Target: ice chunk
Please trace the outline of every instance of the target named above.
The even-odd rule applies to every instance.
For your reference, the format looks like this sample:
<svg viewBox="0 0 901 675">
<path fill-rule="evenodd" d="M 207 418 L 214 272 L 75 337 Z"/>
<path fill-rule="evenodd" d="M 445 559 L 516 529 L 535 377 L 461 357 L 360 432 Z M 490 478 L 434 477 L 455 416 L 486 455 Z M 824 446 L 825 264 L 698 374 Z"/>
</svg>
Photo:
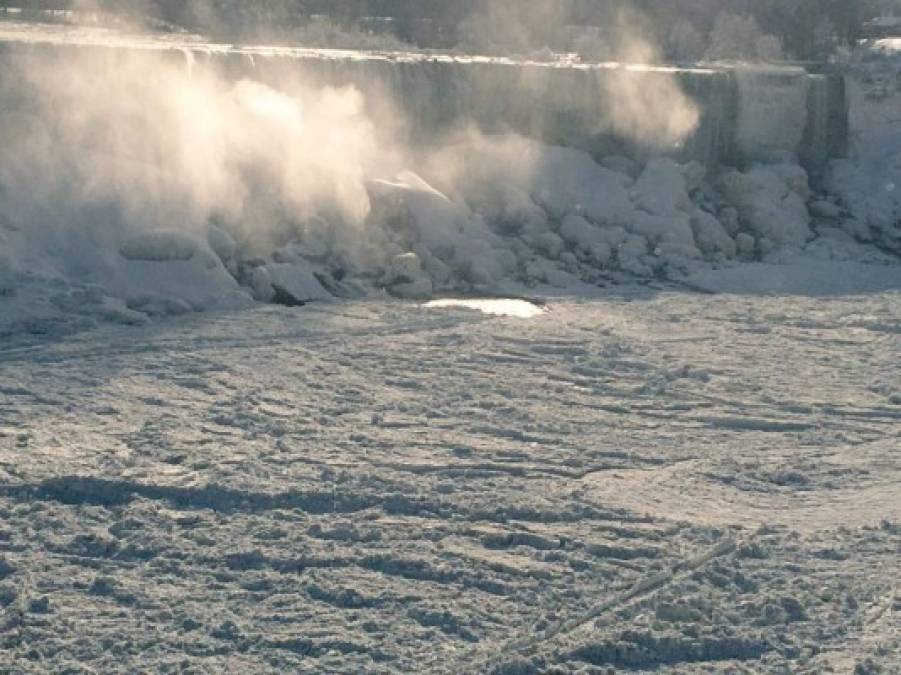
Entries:
<svg viewBox="0 0 901 675">
<path fill-rule="evenodd" d="M 756 242 L 753 236 L 741 231 L 736 237 L 736 247 L 738 255 L 745 259 L 750 259 L 754 257 L 756 250 Z"/>
<path fill-rule="evenodd" d="M 835 204 L 826 200 L 816 200 L 810 203 L 809 208 L 812 215 L 819 218 L 837 220 L 841 219 L 841 209 Z"/>
<path fill-rule="evenodd" d="M 605 265 L 609 263 L 612 257 L 612 247 L 609 235 L 601 228 L 591 223 L 581 216 L 570 214 L 561 224 L 560 233 L 564 240 L 584 257 L 598 265 Z"/>
<path fill-rule="evenodd" d="M 784 171 L 761 166 L 743 173 L 735 170 L 726 172 L 721 176 L 720 185 L 724 195 L 737 208 L 742 225 L 760 237 L 766 237 L 776 245 L 802 245 L 813 236 L 809 226 L 810 218 L 804 198 L 794 189 L 798 187 L 797 176 L 794 182 L 784 177 Z"/>
<path fill-rule="evenodd" d="M 199 245 L 196 239 L 183 231 L 172 229 L 156 229 L 131 235 L 120 247 L 120 252 L 123 257 L 130 260 L 149 261 L 182 261 L 191 259 L 199 250 Z"/>
<path fill-rule="evenodd" d="M 624 225 L 629 222 L 634 211 L 627 191 L 622 182 L 620 174 L 598 165 L 586 153 L 566 148 L 546 146 L 536 159 L 532 177 L 532 192 L 536 202 L 556 217 L 561 219 L 571 212 L 582 215 L 594 222 L 607 225 Z"/>
<path fill-rule="evenodd" d="M 687 213 L 691 208 L 691 200 L 688 194 L 687 186 L 682 167 L 672 160 L 668 159 L 654 159 L 649 162 L 634 186 L 635 203 L 637 207 L 651 214 L 661 216 L 673 216 L 683 213 Z"/>
<path fill-rule="evenodd" d="M 128 309 L 143 313 L 150 316 L 175 316 L 193 312 L 191 305 L 184 301 L 179 299 L 155 294 L 145 294 L 129 298 L 126 303 Z"/>
<path fill-rule="evenodd" d="M 705 256 L 717 260 L 734 258 L 736 254 L 736 243 L 727 230 L 713 215 L 696 208 L 691 215 L 691 226 L 694 232 L 696 243 Z"/>
<path fill-rule="evenodd" d="M 385 284 L 391 294 L 397 297 L 412 299 L 426 299 L 432 296 L 433 286 L 431 279 L 424 273 L 419 257 L 411 252 L 395 256 L 391 262 L 385 278 Z"/>
<path fill-rule="evenodd" d="M 273 300 L 285 304 L 303 304 L 313 301 L 334 299 L 332 295 L 327 291 L 317 277 L 311 265 L 305 261 L 300 261 L 293 263 L 272 263 L 266 266 L 274 294 Z"/>
<path fill-rule="evenodd" d="M 263 302 L 271 302 L 275 296 L 275 291 L 272 284 L 272 279 L 268 269 L 264 266 L 257 266 L 252 271 L 250 277 L 250 283 L 256 299 Z"/>
<path fill-rule="evenodd" d="M 600 161 L 601 166 L 629 177 L 633 180 L 641 173 L 641 168 L 640 164 L 631 158 L 619 155 L 605 156 Z"/>
<path fill-rule="evenodd" d="M 227 262 L 233 259 L 237 251 L 237 244 L 231 235 L 224 230 L 214 225 L 210 225 L 207 234 L 207 240 L 209 245 L 212 250 L 223 262 Z"/>
<path fill-rule="evenodd" d="M 558 235 L 551 231 L 545 231 L 528 237 L 528 240 L 535 249 L 546 257 L 553 259 L 557 259 L 563 251 L 565 247 L 564 240 Z"/>
</svg>

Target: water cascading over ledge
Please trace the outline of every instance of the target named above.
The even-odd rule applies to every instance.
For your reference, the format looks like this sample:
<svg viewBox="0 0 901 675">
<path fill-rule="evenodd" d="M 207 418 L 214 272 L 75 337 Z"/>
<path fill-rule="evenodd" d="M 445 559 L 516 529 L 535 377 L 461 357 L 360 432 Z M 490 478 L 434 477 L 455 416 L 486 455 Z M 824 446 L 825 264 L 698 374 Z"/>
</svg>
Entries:
<svg viewBox="0 0 901 675">
<path fill-rule="evenodd" d="M 843 76 L 811 72 L 799 67 L 718 66 L 685 68 L 568 62 L 536 62 L 497 58 L 409 53 L 386 53 L 292 48 L 238 47 L 174 41 L 151 37 L 95 40 L 66 34 L 21 35 L 0 30 L 0 62 L 4 62 L 6 108 L 16 78 L 16 58 L 68 61 L 74 51 L 90 51 L 113 69 L 122 49 L 157 52 L 162 59 L 182 61 L 185 68 L 212 68 L 234 80 L 246 77 L 276 85 L 302 74 L 306 80 L 325 85 L 355 85 L 366 97 L 367 105 L 383 109 L 373 119 L 399 119 L 388 110 L 395 106 L 404 121 L 398 129 L 411 143 L 424 145 L 466 123 L 490 132 L 511 130 L 536 140 L 585 150 L 597 157 L 620 153 L 641 159 L 660 154 L 700 162 L 708 167 L 796 159 L 815 176 L 830 158 L 844 155 L 848 137 L 848 110 Z M 697 107 L 696 121 L 658 133 L 679 111 L 678 95 Z M 648 116 L 657 118 L 654 125 L 641 125 Z"/>
</svg>

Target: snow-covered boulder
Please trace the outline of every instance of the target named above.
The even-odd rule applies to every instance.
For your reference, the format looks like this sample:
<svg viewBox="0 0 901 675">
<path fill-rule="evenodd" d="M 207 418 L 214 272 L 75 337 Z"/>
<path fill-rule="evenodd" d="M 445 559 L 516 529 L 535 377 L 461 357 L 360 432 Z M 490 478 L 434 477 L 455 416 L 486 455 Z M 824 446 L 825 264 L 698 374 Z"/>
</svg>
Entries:
<svg viewBox="0 0 901 675">
<path fill-rule="evenodd" d="M 694 233 L 694 238 L 698 247 L 705 256 L 714 260 L 722 260 L 734 258 L 736 254 L 736 243 L 727 230 L 716 217 L 700 209 L 694 209 L 691 216 L 691 226 Z"/>
<path fill-rule="evenodd" d="M 659 216 L 675 216 L 686 213 L 691 209 L 692 205 L 682 167 L 671 159 L 660 158 L 649 161 L 634 187 L 633 192 L 635 205 L 640 209 L 648 213 Z"/>
<path fill-rule="evenodd" d="M 560 228 L 560 234 L 564 241 L 576 250 L 580 257 L 599 266 L 604 266 L 610 263 L 613 253 L 613 247 L 610 241 L 610 236 L 601 228 L 591 223 L 581 216 L 570 214 L 562 222 Z"/>
<path fill-rule="evenodd" d="M 395 256 L 392 260 L 385 276 L 385 286 L 391 294 L 397 297 L 408 299 L 427 299 L 431 297 L 433 289 L 432 281 L 424 272 L 420 259 L 415 253 L 411 252 Z"/>
<path fill-rule="evenodd" d="M 827 177 L 827 189 L 839 196 L 853 217 L 843 222 L 843 228 L 860 239 L 879 242 L 882 246 L 901 254 L 901 151 L 894 154 L 887 152 L 883 156 L 871 150 L 874 156 L 868 156 L 858 162 L 850 160 L 836 160 L 831 163 Z M 896 147 L 901 147 L 901 140 L 894 140 Z"/>
<path fill-rule="evenodd" d="M 806 201 L 810 198 L 811 193 L 808 174 L 804 168 L 794 163 L 783 162 L 783 163 L 772 164 L 765 166 L 768 170 L 783 179 L 791 191 L 797 194 Z"/>
<path fill-rule="evenodd" d="M 295 304 L 300 305 L 313 301 L 330 300 L 334 298 L 318 279 L 312 266 L 304 260 L 293 263 L 271 263 L 265 266 L 274 294 L 272 300 L 281 304 Z"/>
<path fill-rule="evenodd" d="M 373 180 L 368 188 L 381 222 L 376 225 L 395 232 L 411 248 L 418 246 L 428 251 L 430 257 L 440 260 L 459 280 L 483 285 L 498 282 L 515 266 L 515 258 L 503 244 L 503 240 L 488 227 L 484 220 L 469 210 L 465 204 L 452 200 L 412 172 L 401 172 L 394 181 Z"/>
<path fill-rule="evenodd" d="M 567 244 L 574 247 L 588 247 L 600 240 L 600 228 L 593 225 L 583 217 L 575 214 L 569 214 L 563 221 L 560 226 L 560 235 Z"/>
<path fill-rule="evenodd" d="M 435 175 L 443 174 L 442 185 L 458 191 L 470 203 L 477 205 L 490 201 L 488 196 L 500 186 L 512 186 L 526 194 L 554 220 L 560 221 L 570 213 L 579 214 L 600 225 L 626 225 L 633 210 L 627 187 L 632 181 L 631 176 L 599 165 L 588 153 L 575 149 L 549 145 L 513 135 L 489 135 L 472 134 L 433 157 Z"/>
<path fill-rule="evenodd" d="M 736 246 L 737 254 L 743 259 L 750 259 L 754 257 L 756 250 L 756 241 L 751 235 L 745 232 L 741 232 L 736 237 Z"/>
<path fill-rule="evenodd" d="M 624 225 L 629 222 L 634 211 L 627 188 L 623 184 L 622 175 L 599 165 L 586 153 L 572 149 L 545 145 L 533 159 L 531 178 L 531 192 L 535 201 L 553 216 L 560 219 L 571 213 L 582 215 L 594 222 L 605 225 Z"/>
<path fill-rule="evenodd" d="M 775 246 L 790 245 L 803 245 L 811 238 L 810 219 L 804 196 L 795 190 L 802 189 L 796 173 L 794 179 L 786 178 L 784 170 L 774 170 L 769 167 L 759 166 L 746 172 L 728 171 L 721 176 L 720 187 L 727 200 L 737 209 L 742 225 L 760 238 L 768 238 Z"/>
<path fill-rule="evenodd" d="M 732 206 L 727 206 L 719 210 L 718 215 L 719 222 L 732 237 L 736 237 L 741 230 L 741 224 L 738 210 Z"/>
<path fill-rule="evenodd" d="M 547 229 L 549 225 L 547 215 L 542 208 L 535 204 L 530 195 L 522 187 L 505 183 L 495 188 L 486 190 L 480 195 L 474 195 L 468 203 L 478 208 L 490 225 L 501 234 L 509 236 L 518 234 L 525 230 Z"/>
<path fill-rule="evenodd" d="M 210 248 L 220 259 L 223 263 L 227 263 L 235 258 L 237 251 L 237 244 L 232 236 L 220 227 L 213 225 L 209 225 L 207 233 L 207 241 Z"/>
<path fill-rule="evenodd" d="M 0 255 L 0 297 L 12 294 L 15 288 L 15 278 L 12 266 L 7 259 Z"/>
<path fill-rule="evenodd" d="M 559 235 L 552 231 L 546 231 L 528 235 L 527 240 L 534 249 L 544 256 L 550 259 L 558 259 L 565 248 L 565 242 Z"/>
<path fill-rule="evenodd" d="M 668 216 L 654 215 L 641 212 L 637 214 L 631 228 L 632 232 L 640 235 L 650 244 L 653 254 L 664 257 L 666 253 L 692 258 L 700 258 L 701 254 L 695 245 L 694 234 L 691 224 L 691 220 L 689 214 L 681 214 Z"/>
<path fill-rule="evenodd" d="M 620 269 L 626 272 L 640 276 L 649 276 L 653 274 L 653 269 L 648 263 L 648 242 L 643 236 L 630 233 L 618 247 L 617 252 L 617 257 Z"/>
<path fill-rule="evenodd" d="M 838 221 L 842 216 L 840 207 L 831 201 L 821 199 L 815 200 L 809 204 L 809 210 L 812 215 L 818 218 Z"/>
<path fill-rule="evenodd" d="M 255 299 L 262 302 L 271 302 L 275 296 L 275 289 L 273 288 L 271 275 L 267 267 L 262 265 L 253 268 L 249 276 L 250 283 Z"/>
<path fill-rule="evenodd" d="M 633 159 L 620 155 L 610 155 L 600 159 L 600 165 L 617 173 L 628 177 L 633 181 L 641 172 L 641 167 L 639 163 Z"/>
<path fill-rule="evenodd" d="M 378 214 L 388 222 L 378 224 L 394 230 L 401 236 L 420 241 L 436 256 L 445 260 L 452 260 L 463 226 L 469 215 L 446 196 L 433 188 L 412 172 L 404 172 L 394 180 L 374 180 L 369 185 L 370 197 L 376 204 Z"/>
<path fill-rule="evenodd" d="M 200 248 L 198 241 L 188 233 L 174 229 L 158 229 L 135 233 L 125 240 L 120 247 L 120 252 L 123 257 L 130 260 L 158 262 L 169 261 L 181 261 L 188 260 L 194 256 Z"/>
<path fill-rule="evenodd" d="M 128 309 L 139 312 L 154 317 L 183 315 L 193 311 L 192 306 L 185 301 L 177 298 L 150 293 L 147 294 L 137 295 L 128 299 L 127 304 Z"/>
</svg>

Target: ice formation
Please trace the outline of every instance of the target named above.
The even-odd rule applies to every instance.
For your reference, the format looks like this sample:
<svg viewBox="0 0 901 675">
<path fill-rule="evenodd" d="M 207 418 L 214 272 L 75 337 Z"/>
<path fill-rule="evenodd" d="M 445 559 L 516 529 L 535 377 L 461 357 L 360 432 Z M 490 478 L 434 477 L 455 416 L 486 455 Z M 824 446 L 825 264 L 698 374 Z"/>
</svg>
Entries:
<svg viewBox="0 0 901 675">
<path fill-rule="evenodd" d="M 376 293 L 421 300 L 442 292 L 492 292 L 502 288 L 605 283 L 642 277 L 674 277 L 737 259 L 779 261 L 808 249 L 833 257 L 865 240 L 898 251 L 901 168 L 895 144 L 856 160 L 833 161 L 825 183 L 833 194 L 815 193 L 795 151 L 803 147 L 810 80 L 800 71 L 738 73 L 740 102 L 732 167 L 685 159 L 685 153 L 623 155 L 554 144 L 549 126 L 528 138 L 487 118 L 488 109 L 443 109 L 434 87 L 461 92 L 460 59 L 433 64 L 399 59 L 318 56 L 316 77 L 267 76 L 267 82 L 227 78 L 200 60 L 185 66 L 164 56 L 130 52 L 111 69 L 110 55 L 89 52 L 82 63 L 26 52 L 3 77 L 0 132 L 11 148 L 0 161 L 0 301 L 6 306 L 0 332 L 48 331 L 102 319 L 138 323 L 155 316 L 246 305 L 254 301 L 296 304 Z M 568 78 L 550 79 L 546 66 L 503 64 L 485 72 L 520 72 L 526 97 L 542 95 L 543 119 L 558 121 L 563 109 L 587 111 L 574 86 L 560 102 L 544 96 Z M 641 75 L 696 88 L 720 82 L 716 73 L 679 74 L 657 69 Z M 401 97 L 420 127 L 437 131 L 427 144 L 415 140 L 397 109 Z M 711 104 L 694 127 L 682 129 L 688 147 L 706 134 L 718 106 Z M 359 82 L 363 72 L 379 86 L 335 88 L 321 81 L 342 74 Z M 442 117 L 471 114 L 471 126 L 438 135 Z M 108 73 L 102 78 L 79 78 L 86 72 Z M 885 182 L 873 190 L 874 174 Z"/>
</svg>

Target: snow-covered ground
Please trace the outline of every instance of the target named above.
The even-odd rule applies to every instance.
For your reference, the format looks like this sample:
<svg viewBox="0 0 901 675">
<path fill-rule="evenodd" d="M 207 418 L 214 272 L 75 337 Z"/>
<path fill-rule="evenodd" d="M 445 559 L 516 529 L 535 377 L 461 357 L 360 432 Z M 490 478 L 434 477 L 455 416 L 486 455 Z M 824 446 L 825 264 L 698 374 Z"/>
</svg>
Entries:
<svg viewBox="0 0 901 675">
<path fill-rule="evenodd" d="M 354 92 L 306 89 L 291 94 L 248 81 L 231 84 L 159 65 L 151 82 L 143 56 L 120 61 L 108 78 L 75 78 L 84 64 L 37 69 L 5 91 L 49 93 L 0 114 L 0 402 L 0 672 L 605 672 L 898 673 L 901 486 L 901 176 L 896 55 L 887 52 L 852 64 L 856 148 L 817 186 L 790 160 L 707 173 L 700 165 L 590 155 L 509 135 L 464 134 L 413 160 L 380 144 Z"/>
<path fill-rule="evenodd" d="M 855 295 L 709 295 L 663 288 L 636 288 L 554 299 L 533 318 L 498 316 L 460 307 L 429 308 L 393 300 L 192 315 L 142 329 L 104 327 L 70 337 L 0 350 L 0 627 L 2 668 L 20 672 L 138 671 L 363 672 L 606 672 L 607 667 L 662 672 L 892 672 L 901 658 L 897 620 L 901 502 L 901 285 Z"/>
</svg>

